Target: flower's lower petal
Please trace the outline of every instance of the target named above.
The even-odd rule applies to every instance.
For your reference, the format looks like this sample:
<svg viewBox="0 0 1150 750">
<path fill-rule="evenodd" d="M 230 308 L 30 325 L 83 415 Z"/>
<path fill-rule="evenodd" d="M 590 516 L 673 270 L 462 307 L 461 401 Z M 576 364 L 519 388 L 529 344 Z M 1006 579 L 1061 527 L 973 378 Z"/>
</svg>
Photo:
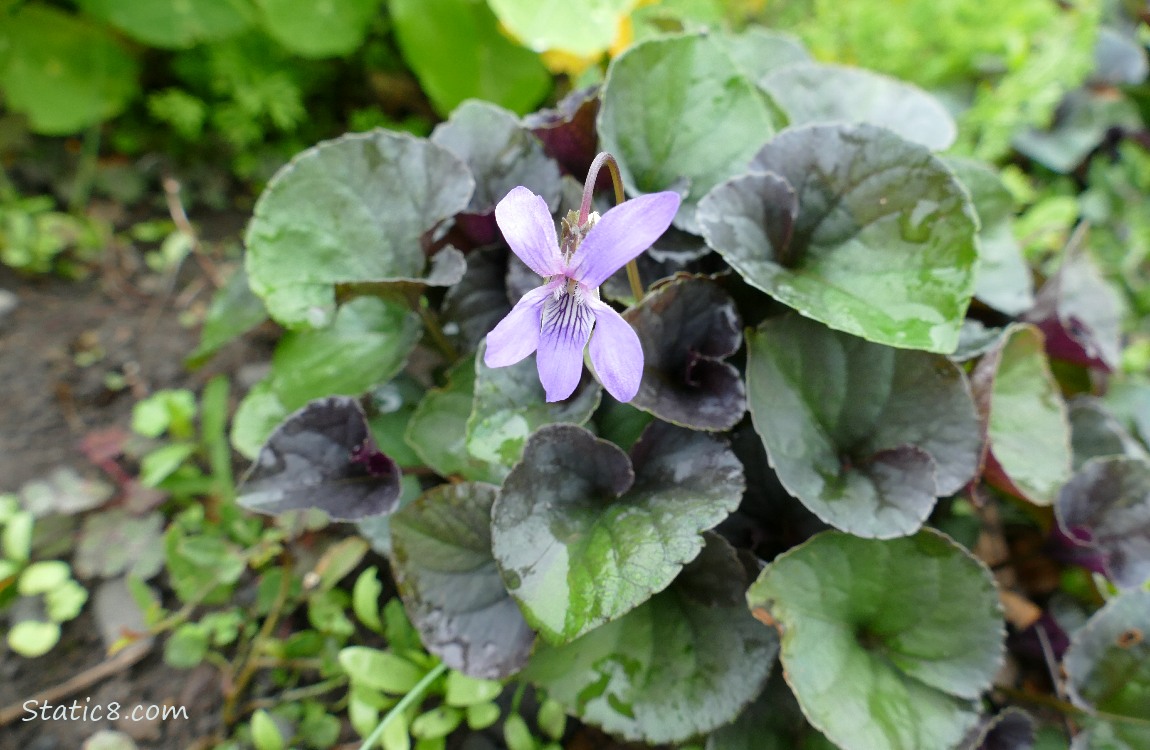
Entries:
<svg viewBox="0 0 1150 750">
<path fill-rule="evenodd" d="M 643 375 L 644 359 L 642 347 L 635 331 L 613 308 L 596 300 L 589 303 L 596 319 L 594 336 L 590 340 L 589 354 L 598 379 L 610 394 L 620 402 L 627 402 L 633 399 L 637 393 Z"/>
<path fill-rule="evenodd" d="M 677 193 L 661 192 L 639 196 L 609 210 L 592 228 L 571 259 L 571 275 L 589 287 L 597 288 L 619 269 L 646 249 L 668 229 L 682 201 Z"/>
<path fill-rule="evenodd" d="M 517 256 L 540 276 L 551 276 L 561 272 L 562 266 L 555 225 L 545 200 L 525 187 L 519 186 L 510 191 L 495 207 L 496 221 L 507 243 Z"/>
<path fill-rule="evenodd" d="M 543 305 L 550 293 L 549 287 L 545 285 L 526 293 L 507 315 L 486 336 L 487 346 L 483 362 L 489 367 L 504 367 L 520 361 L 537 349 L 540 337 L 541 318 Z"/>
<path fill-rule="evenodd" d="M 537 364 L 540 381 L 545 388 L 547 402 L 564 400 L 572 394 L 579 382 L 583 367 L 583 352 L 591 333 L 593 317 L 582 294 L 563 292 L 557 297 L 548 297 L 543 306 L 541 332 L 538 345 Z"/>
</svg>

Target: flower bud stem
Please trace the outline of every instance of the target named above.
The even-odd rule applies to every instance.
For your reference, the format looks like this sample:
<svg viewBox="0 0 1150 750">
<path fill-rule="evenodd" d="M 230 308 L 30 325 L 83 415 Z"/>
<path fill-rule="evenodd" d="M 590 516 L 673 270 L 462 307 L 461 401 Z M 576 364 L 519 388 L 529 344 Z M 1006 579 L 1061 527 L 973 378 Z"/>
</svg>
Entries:
<svg viewBox="0 0 1150 750">
<path fill-rule="evenodd" d="M 581 227 L 587 223 L 591 210 L 593 194 L 599 171 L 605 163 L 608 167 L 614 189 L 616 205 L 621 205 L 626 199 L 617 162 L 613 156 L 607 152 L 601 152 L 596 157 L 589 168 L 581 203 L 578 221 Z M 636 303 L 644 296 L 644 291 L 641 281 L 636 261 L 633 259 L 626 264 L 627 277 Z"/>
</svg>

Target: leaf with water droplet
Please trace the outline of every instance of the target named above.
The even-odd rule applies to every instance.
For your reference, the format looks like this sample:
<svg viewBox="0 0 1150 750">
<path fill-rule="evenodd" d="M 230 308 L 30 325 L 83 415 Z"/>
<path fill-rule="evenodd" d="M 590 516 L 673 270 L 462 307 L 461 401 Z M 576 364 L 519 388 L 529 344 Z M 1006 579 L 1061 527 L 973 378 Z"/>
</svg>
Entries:
<svg viewBox="0 0 1150 750">
<path fill-rule="evenodd" d="M 717 185 L 699 202 L 698 219 L 704 237 L 750 285 L 826 325 L 885 345 L 947 353 L 955 349 L 961 324 L 974 289 L 976 219 L 968 195 L 944 164 L 924 147 L 904 140 L 886 129 L 870 125 L 838 124 L 791 128 L 774 137 L 754 156 L 747 173 Z M 784 252 L 773 228 L 780 212 L 777 182 L 781 177 L 797 192 L 798 214 Z"/>
<path fill-rule="evenodd" d="M 743 491 L 743 469 L 724 440 L 655 421 L 628 453 L 577 426 L 560 424 L 541 428 L 530 437 L 521 461 L 508 476 L 493 511 L 493 550 L 506 582 L 530 623 L 550 642 L 567 642 L 626 613 L 668 585 L 704 545 L 699 533 L 716 525 L 737 507 Z"/>
</svg>

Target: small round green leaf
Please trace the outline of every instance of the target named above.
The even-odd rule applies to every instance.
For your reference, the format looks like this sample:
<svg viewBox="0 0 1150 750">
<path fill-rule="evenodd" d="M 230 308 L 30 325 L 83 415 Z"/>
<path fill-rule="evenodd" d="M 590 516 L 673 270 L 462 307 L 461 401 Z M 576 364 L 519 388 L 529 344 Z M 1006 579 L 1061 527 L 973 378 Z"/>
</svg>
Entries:
<svg viewBox="0 0 1150 750">
<path fill-rule="evenodd" d="M 1115 585 L 1121 588 L 1140 588 L 1150 577 L 1150 461 L 1117 456 L 1092 459 L 1061 489 L 1055 510 L 1060 526 L 1070 538 L 1081 541 L 1101 554 L 1106 572 Z"/>
<path fill-rule="evenodd" d="M 1010 327 L 995 347 L 982 358 L 972 373 L 971 382 L 987 432 L 986 479 L 997 487 L 1039 505 L 1049 505 L 1053 503 L 1061 486 L 1069 479 L 1071 462 L 1070 432 L 1066 406 L 1046 359 L 1043 333 L 1030 324 L 1018 324 Z"/>
<path fill-rule="evenodd" d="M 667 586 L 704 545 L 699 533 L 719 523 L 738 506 L 744 487 L 742 467 L 724 440 L 657 422 L 650 425 L 628 455 L 614 445 L 573 424 L 542 427 L 529 438 L 522 460 L 509 474 L 493 510 L 492 548 L 505 582 L 531 624 L 550 642 L 567 642 L 626 613 Z"/>
<path fill-rule="evenodd" d="M 784 487 L 827 524 L 862 537 L 887 538 L 914 533 L 926 519 L 938 498 L 958 492 L 976 473 L 982 438 L 969 386 L 961 370 L 942 355 L 886 347 L 840 333 L 798 315 L 770 319 L 748 334 L 747 384 L 750 410 L 770 461 Z"/>
<path fill-rule="evenodd" d="M 110 24 L 137 40 L 154 47 L 177 49 L 190 47 L 198 43 L 218 40 L 239 32 L 251 25 L 254 15 L 252 5 L 246 0 L 182 0 L 178 2 L 125 2 L 121 0 L 79 0 L 78 4 L 85 12 Z"/>
<path fill-rule="evenodd" d="M 634 46 L 612 61 L 604 86 L 598 124 L 602 147 L 617 158 L 626 190 L 633 195 L 672 189 L 684 194 L 684 202 L 675 219 L 676 226 L 698 233 L 694 207 L 712 187 L 744 169 L 748 161 L 777 129 L 777 118 L 766 97 L 743 75 L 719 42 L 707 36 L 690 35 L 652 39 Z"/>
<path fill-rule="evenodd" d="M 757 618 L 779 630 L 784 674 L 808 720 L 843 750 L 915 750 L 953 747 L 979 718 L 974 701 L 989 685 L 1003 658 L 1004 633 L 995 584 L 990 572 L 966 551 L 940 533 L 927 529 L 913 536 L 887 541 L 865 540 L 835 531 L 822 533 L 770 562 L 748 592 L 746 600 Z"/>
<path fill-rule="evenodd" d="M 709 606 L 683 596 L 674 585 L 618 619 L 608 623 L 565 645 L 540 647 L 523 674 L 574 715 L 616 736 L 653 743 L 679 742 L 729 723 L 759 693 L 774 663 L 778 645 L 773 633 L 757 624 L 741 603 L 731 606 Z"/>
<path fill-rule="evenodd" d="M 349 646 L 339 651 L 338 660 L 343 669 L 355 684 L 394 695 L 404 695 L 417 685 L 423 675 L 423 670 L 405 659 L 392 653 L 362 646 Z"/>
<path fill-rule="evenodd" d="M 247 248 L 246 267 L 252 289 L 263 298 L 273 318 L 290 327 L 320 327 L 330 322 L 335 310 L 335 285 L 409 280 L 434 285 L 449 285 L 459 280 L 465 267 L 462 256 L 450 247 L 438 252 L 428 273 L 424 237 L 468 206 L 475 185 L 466 165 L 447 149 L 403 134 L 379 130 L 368 133 L 353 134 L 320 144 L 300 154 L 276 174 L 259 199 L 245 237 Z"/>
<path fill-rule="evenodd" d="M 7 639 L 9 647 L 16 653 L 27 658 L 32 658 L 44 655 L 54 647 L 59 641 L 61 633 L 59 624 L 52 622 L 43 622 L 32 620 L 26 620 L 13 625 L 8 632 Z"/>
<path fill-rule="evenodd" d="M 503 687 L 500 682 L 492 680 L 475 678 L 454 670 L 449 672 L 445 684 L 445 691 L 444 700 L 447 705 L 458 707 L 466 707 L 489 702 L 495 699 L 502 693 Z"/>
<path fill-rule="evenodd" d="M 261 10 L 262 24 L 269 34 L 291 51 L 304 57 L 319 58 L 341 56 L 355 51 L 363 42 L 372 20 L 381 13 L 382 0 L 325 0 L 319 3 L 312 0 L 254 0 Z"/>
<path fill-rule="evenodd" d="M 699 204 L 698 220 L 704 237 L 748 283 L 825 325 L 886 345 L 947 353 L 954 350 L 974 285 L 977 221 L 967 193 L 943 163 L 922 145 L 908 142 L 886 129 L 866 124 L 832 124 L 790 128 L 769 141 L 750 163 L 750 173 L 729 180 L 712 189 Z M 797 218 L 781 245 L 773 225 L 794 199 L 778 188 L 781 178 L 797 196 Z"/>
<path fill-rule="evenodd" d="M 1147 633 L 1150 622 L 1150 591 L 1127 592 L 1112 600 L 1090 618 L 1086 625 L 1075 633 L 1065 655 L 1063 665 L 1067 674 L 1070 695 L 1075 704 L 1111 715 L 1108 719 L 1096 720 L 1075 742 L 1075 749 L 1104 748 L 1119 750 L 1137 750 L 1150 746 L 1150 655 L 1150 638 Z"/>
<path fill-rule="evenodd" d="M 866 69 L 807 62 L 775 68 L 757 81 L 759 86 L 767 92 L 787 115 L 791 126 L 835 122 L 867 123 L 887 128 L 909 141 L 921 144 L 934 151 L 944 151 L 953 144 L 958 130 L 953 118 L 937 99 L 919 88 L 899 80 Z"/>
<path fill-rule="evenodd" d="M 622 315 L 636 331 L 644 352 L 644 371 L 639 390 L 630 404 L 672 423 L 703 430 L 724 430 L 733 427 L 746 411 L 745 387 L 738 371 L 724 360 L 739 350 L 742 341 L 740 317 L 733 301 L 719 285 L 707 279 L 688 277 L 674 280 L 654 290 Z"/>
<path fill-rule="evenodd" d="M 475 678 L 502 679 L 518 671 L 526 662 L 535 638 L 514 601 L 507 593 L 492 554 L 491 508 L 499 491 L 493 486 L 477 482 L 439 485 L 396 513 L 391 520 L 393 570 L 407 611 L 428 650 L 441 657 L 448 666 Z"/>
<path fill-rule="evenodd" d="M 586 370 L 574 394 L 561 402 L 547 402 L 545 390 L 540 382 L 535 357 L 531 356 L 511 366 L 496 368 L 487 367 L 484 361 L 486 346 L 485 341 L 480 344 L 476 355 L 474 400 L 471 414 L 467 423 L 467 451 L 471 456 L 487 463 L 510 467 L 518 461 L 529 435 L 544 424 L 567 423 L 582 425 L 588 421 L 600 402 L 602 389 Z"/>
<path fill-rule="evenodd" d="M 4 95 L 6 109 L 27 115 L 32 131 L 48 135 L 67 135 L 108 119 L 120 113 L 137 92 L 138 65 L 110 31 L 97 24 L 40 3 L 28 3 L 4 18 L 4 27 L 0 34 L 0 90 Z"/>
<path fill-rule="evenodd" d="M 71 579 L 71 570 L 67 563 L 58 560 L 34 562 L 22 571 L 17 584 L 17 590 L 23 596 L 34 596 L 45 593 L 62 585 Z"/>
</svg>

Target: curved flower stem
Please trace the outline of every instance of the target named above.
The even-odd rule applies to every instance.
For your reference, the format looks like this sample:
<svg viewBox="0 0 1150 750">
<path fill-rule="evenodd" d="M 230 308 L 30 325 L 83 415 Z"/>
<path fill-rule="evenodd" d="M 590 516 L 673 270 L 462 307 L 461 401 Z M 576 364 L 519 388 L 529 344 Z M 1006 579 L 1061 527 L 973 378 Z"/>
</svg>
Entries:
<svg viewBox="0 0 1150 750">
<path fill-rule="evenodd" d="M 413 703 L 423 698 L 427 690 L 433 682 L 447 670 L 446 664 L 441 662 L 430 671 L 394 706 L 388 712 L 368 737 L 361 744 L 359 750 L 368 750 L 375 747 L 387 726 L 398 716 L 402 714 Z"/>
<path fill-rule="evenodd" d="M 616 205 L 622 204 L 626 199 L 617 162 L 609 152 L 601 152 L 596 157 L 589 168 L 581 203 L 579 215 L 579 226 L 584 226 L 587 222 L 591 209 L 593 194 L 599 171 L 605 163 L 608 167 L 614 189 Z M 626 266 L 628 280 L 636 303 L 643 297 L 644 293 L 636 261 L 632 259 Z"/>
</svg>

